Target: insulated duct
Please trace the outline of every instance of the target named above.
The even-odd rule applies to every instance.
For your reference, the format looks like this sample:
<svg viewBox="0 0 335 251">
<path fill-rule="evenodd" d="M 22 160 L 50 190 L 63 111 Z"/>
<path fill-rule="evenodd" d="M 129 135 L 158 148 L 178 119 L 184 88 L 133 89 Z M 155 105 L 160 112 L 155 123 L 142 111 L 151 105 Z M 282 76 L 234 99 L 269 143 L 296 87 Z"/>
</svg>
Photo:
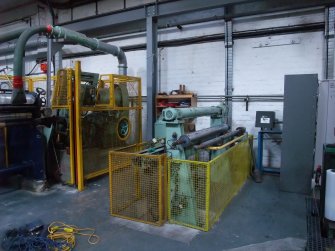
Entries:
<svg viewBox="0 0 335 251">
<path fill-rule="evenodd" d="M 26 28 L 21 28 L 23 29 L 19 29 L 5 33 L 0 36 L 0 44 L 6 42 L 10 41 L 17 38 L 24 32 Z"/>
<path fill-rule="evenodd" d="M 62 38 L 76 43 L 93 50 L 96 50 L 111 54 L 117 57 L 119 62 L 119 75 L 127 75 L 127 60 L 124 52 L 119 47 L 102 42 L 97 39 L 89 38 L 83 34 L 61 27 L 57 26 L 47 25 L 49 26 L 43 26 L 31 28 L 27 29 L 22 33 L 17 41 L 16 46 L 14 53 L 14 70 L 13 85 L 12 100 L 12 104 L 22 104 L 26 103 L 26 99 L 23 87 L 23 82 L 22 78 L 23 72 L 23 60 L 25 47 L 27 42 L 29 38 L 35 34 L 42 33 L 46 33 L 56 38 Z"/>
</svg>

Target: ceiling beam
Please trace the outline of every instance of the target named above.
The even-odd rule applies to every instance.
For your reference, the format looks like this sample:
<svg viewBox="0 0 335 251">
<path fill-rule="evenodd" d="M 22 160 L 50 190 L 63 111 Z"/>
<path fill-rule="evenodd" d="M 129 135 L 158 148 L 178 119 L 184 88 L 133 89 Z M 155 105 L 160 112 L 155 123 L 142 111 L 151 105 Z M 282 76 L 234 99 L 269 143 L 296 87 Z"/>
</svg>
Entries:
<svg viewBox="0 0 335 251">
<path fill-rule="evenodd" d="M 145 21 L 148 14 L 146 10 L 155 10 L 154 14 L 158 19 L 158 29 L 175 26 L 209 21 L 221 19 L 229 19 L 237 17 L 249 16 L 281 11 L 287 11 L 307 8 L 319 6 L 328 6 L 334 4 L 334 0 L 298 0 L 294 1 L 290 0 L 208 0 L 179 0 L 180 1 L 157 2 L 159 3 L 145 5 L 106 14 L 100 15 L 65 23 L 58 24 L 67 28 L 84 33 L 89 36 L 99 37 L 105 35 L 112 36 L 144 31 L 146 30 L 146 25 Z"/>
</svg>

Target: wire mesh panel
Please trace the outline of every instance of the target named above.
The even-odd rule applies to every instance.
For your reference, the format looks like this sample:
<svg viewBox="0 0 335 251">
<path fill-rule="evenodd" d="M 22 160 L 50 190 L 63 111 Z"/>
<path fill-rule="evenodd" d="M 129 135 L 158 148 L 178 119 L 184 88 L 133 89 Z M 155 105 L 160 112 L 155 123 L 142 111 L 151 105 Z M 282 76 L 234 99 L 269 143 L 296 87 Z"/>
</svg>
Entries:
<svg viewBox="0 0 335 251">
<path fill-rule="evenodd" d="M 209 189 L 208 183 L 209 179 L 208 174 L 209 167 L 208 163 L 202 162 L 182 160 L 169 160 L 169 200 L 170 204 L 169 209 L 169 219 L 172 223 L 176 223 L 200 229 L 207 229 L 208 227 L 207 213 Z"/>
<path fill-rule="evenodd" d="M 169 220 L 170 222 L 208 231 L 218 219 L 229 202 L 245 182 L 250 172 L 251 162 L 251 153 L 249 141 L 246 137 L 244 140 L 238 143 L 209 162 L 169 159 L 168 164 L 168 198 Z"/>
<path fill-rule="evenodd" d="M 52 106 L 54 109 L 59 108 L 65 108 L 69 109 L 71 104 L 70 104 L 72 96 L 73 73 L 73 69 L 60 69 L 57 73 L 57 75 L 53 91 L 52 100 Z"/>
<path fill-rule="evenodd" d="M 83 168 L 84 178 L 89 179 L 108 172 L 108 152 L 114 149 L 140 143 L 142 141 L 141 116 L 142 109 L 141 92 L 141 83 L 139 78 L 117 75 L 107 74 L 101 76 L 96 90 L 90 85 L 81 83 L 81 126 L 82 148 Z M 90 99 L 92 95 L 96 97 L 96 102 L 91 104 Z"/>
<path fill-rule="evenodd" d="M 144 145 L 135 145 L 135 146 L 124 148 L 120 151 L 111 151 L 110 154 L 109 172 L 110 176 L 110 194 L 111 214 L 114 216 L 156 225 L 162 225 L 166 220 L 166 195 L 166 155 L 147 155 L 135 153 L 144 148 Z"/>
<path fill-rule="evenodd" d="M 211 161 L 210 162 L 210 194 L 209 217 L 209 227 L 210 229 L 219 218 L 223 211 L 230 201 L 243 185 L 247 178 L 250 172 L 251 162 L 251 153 L 249 140 L 245 139 L 245 140 L 237 144 Z"/>
</svg>

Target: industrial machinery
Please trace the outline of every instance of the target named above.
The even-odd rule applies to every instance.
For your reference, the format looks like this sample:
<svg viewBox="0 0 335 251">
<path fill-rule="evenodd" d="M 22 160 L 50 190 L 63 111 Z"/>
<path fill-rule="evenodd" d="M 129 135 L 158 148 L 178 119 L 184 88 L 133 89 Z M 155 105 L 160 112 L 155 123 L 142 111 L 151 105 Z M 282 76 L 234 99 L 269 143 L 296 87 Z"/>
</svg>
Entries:
<svg viewBox="0 0 335 251">
<path fill-rule="evenodd" d="M 165 218 L 156 218 L 160 221 L 154 222 L 143 216 L 148 214 L 150 208 L 155 204 L 157 209 L 166 207 L 169 221 L 207 231 L 213 222 L 215 222 L 231 198 L 243 184 L 249 173 L 251 163 L 249 138 L 245 132 L 245 128 L 238 128 L 234 131 L 229 131 L 229 127 L 225 124 L 227 113 L 226 105 L 222 104 L 218 106 L 190 108 L 165 108 L 155 124 L 155 137 L 150 144 L 135 146 L 110 153 L 110 167 L 111 211 L 113 215 L 151 223 L 163 222 Z M 195 118 L 203 116 L 210 116 L 210 127 L 190 133 L 185 133 L 184 126 L 188 119 Z M 153 184 L 157 184 L 156 193 L 147 193 L 148 180 Z M 168 186 L 161 188 L 161 184 L 165 184 L 161 177 L 167 177 Z M 167 157 L 166 168 L 161 167 Z M 149 200 L 150 206 L 145 206 Z M 126 177 L 134 177 L 131 173 L 135 175 L 134 179 Z M 167 197 L 167 201 L 160 200 Z M 161 211 L 156 211 L 156 216 Z M 132 197 L 135 193 L 138 197 Z M 215 202 L 210 204 L 210 200 Z M 164 211 L 160 215 L 164 215 Z"/>
<path fill-rule="evenodd" d="M 181 159 L 187 159 L 195 153 L 192 146 L 211 138 L 213 138 L 227 132 L 229 128 L 225 123 L 227 112 L 226 106 L 222 104 L 223 105 L 212 107 L 182 108 L 168 108 L 163 110 L 161 115 L 155 124 L 155 138 L 165 138 L 166 142 L 166 149 L 169 149 L 169 153 L 172 158 Z M 186 134 L 184 128 L 185 120 L 192 118 L 201 117 L 203 116 L 210 116 L 211 120 L 210 124 L 210 128 Z"/>
<path fill-rule="evenodd" d="M 108 74 L 99 76 L 99 74 L 84 72 L 80 71 L 80 63 L 77 61 L 75 70 L 71 69 L 62 69 L 58 71 L 54 94 L 52 102 L 52 106 L 56 111 L 57 115 L 63 118 L 55 128 L 55 139 L 63 182 L 71 184 L 77 184 L 79 190 L 83 189 L 85 180 L 93 178 L 108 172 L 108 153 L 110 150 L 141 142 L 141 111 L 142 107 L 141 100 L 141 86 L 140 79 L 135 77 Z M 79 99 L 75 98 L 77 95 Z"/>
<path fill-rule="evenodd" d="M 10 176 L 19 174 L 22 176 L 37 188 L 35 185 L 40 183 L 39 189 L 43 187 L 47 177 L 46 159 L 47 151 L 47 139 L 43 131 L 46 126 L 50 127 L 54 119 L 51 117 L 44 117 L 41 109 L 44 102 L 41 96 L 46 93 L 43 89 L 37 87 L 36 92 L 25 91 L 27 102 L 21 105 L 12 105 L 11 102 L 12 89 L 0 89 L 0 183 L 7 181 Z"/>
<path fill-rule="evenodd" d="M 3 161 L 5 166 L 11 164 L 14 150 L 8 151 L 8 137 L 12 137 L 12 132 L 23 140 L 23 133 L 28 137 L 22 144 L 29 149 L 22 152 L 29 152 L 27 159 L 37 158 L 44 163 L 48 161 L 48 169 L 53 165 L 64 176 L 60 178 L 65 182 L 78 185 L 78 189 L 82 190 L 84 186 L 84 179 L 89 179 L 108 172 L 108 151 L 113 148 L 121 147 L 133 143 L 139 143 L 141 139 L 141 79 L 127 76 L 127 61 L 126 56 L 122 49 L 118 47 L 67 29 L 63 27 L 48 25 L 27 28 L 26 30 L 12 34 L 6 38 L 10 39 L 17 38 L 14 54 L 13 76 L 11 80 L 11 90 L 1 94 L 0 99 L 5 100 L 6 106 L 0 112 L 6 113 L 4 117 L 3 132 L 3 149 L 5 157 Z M 30 137 L 28 131 L 33 131 L 36 126 L 42 99 L 40 94 L 35 100 L 25 90 L 24 64 L 23 60 L 27 41 L 36 34 L 45 35 L 52 39 L 54 38 L 81 45 L 91 49 L 111 54 L 118 59 L 119 75 L 108 74 L 99 76 L 98 74 L 81 72 L 79 61 L 74 69 L 63 69 L 58 72 L 53 91 L 51 84 L 51 74 L 50 69 L 47 73 L 46 89 L 45 94 L 48 107 L 52 92 L 53 97 L 52 106 L 55 110 L 56 117 L 54 126 L 45 134 L 53 143 L 54 159 L 46 159 L 43 154 L 33 156 L 30 138 L 35 137 L 43 141 L 42 137 L 36 133 Z M 32 126 L 23 128 L 21 134 L 12 129 L 8 132 L 8 121 L 12 120 L 13 115 L 15 121 L 22 116 L 25 120 L 20 121 L 20 126 L 23 122 Z M 15 157 L 21 163 L 26 161 L 26 157 Z M 44 146 L 33 148 L 43 152 Z M 51 57 L 48 53 L 48 64 L 51 65 Z M 15 148 L 19 145 L 14 140 Z"/>
</svg>

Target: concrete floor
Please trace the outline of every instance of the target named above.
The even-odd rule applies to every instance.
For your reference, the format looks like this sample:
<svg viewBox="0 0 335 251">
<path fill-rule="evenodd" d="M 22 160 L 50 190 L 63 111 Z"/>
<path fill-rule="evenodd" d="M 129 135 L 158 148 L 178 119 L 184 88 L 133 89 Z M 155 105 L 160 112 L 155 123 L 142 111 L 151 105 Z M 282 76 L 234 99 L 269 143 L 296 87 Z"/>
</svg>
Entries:
<svg viewBox="0 0 335 251">
<path fill-rule="evenodd" d="M 104 177 L 98 180 L 90 182 L 85 191 L 79 192 L 66 186 L 56 186 L 50 191 L 40 194 L 36 194 L 21 190 L 0 194 L 0 234 L 2 235 L 5 230 L 14 227 L 20 226 L 38 219 L 47 224 L 53 221 L 61 221 L 83 227 L 94 227 L 101 239 L 98 245 L 90 246 L 84 237 L 78 237 L 75 250 L 104 250 L 123 251 L 166 250 L 170 251 L 184 250 L 209 250 L 214 251 L 235 248 L 257 243 L 267 242 L 287 238 L 306 239 L 306 226 L 305 197 L 302 195 L 279 192 L 279 178 L 275 176 L 265 176 L 263 181 L 260 185 L 249 180 L 240 192 L 225 210 L 220 219 L 211 231 L 207 232 L 191 230 L 181 227 L 168 225 L 162 228 L 152 227 L 114 218 L 109 215 L 109 202 L 108 177 Z M 185 233 L 184 237 L 180 234 L 170 235 L 174 228 L 181 233 Z"/>
</svg>

